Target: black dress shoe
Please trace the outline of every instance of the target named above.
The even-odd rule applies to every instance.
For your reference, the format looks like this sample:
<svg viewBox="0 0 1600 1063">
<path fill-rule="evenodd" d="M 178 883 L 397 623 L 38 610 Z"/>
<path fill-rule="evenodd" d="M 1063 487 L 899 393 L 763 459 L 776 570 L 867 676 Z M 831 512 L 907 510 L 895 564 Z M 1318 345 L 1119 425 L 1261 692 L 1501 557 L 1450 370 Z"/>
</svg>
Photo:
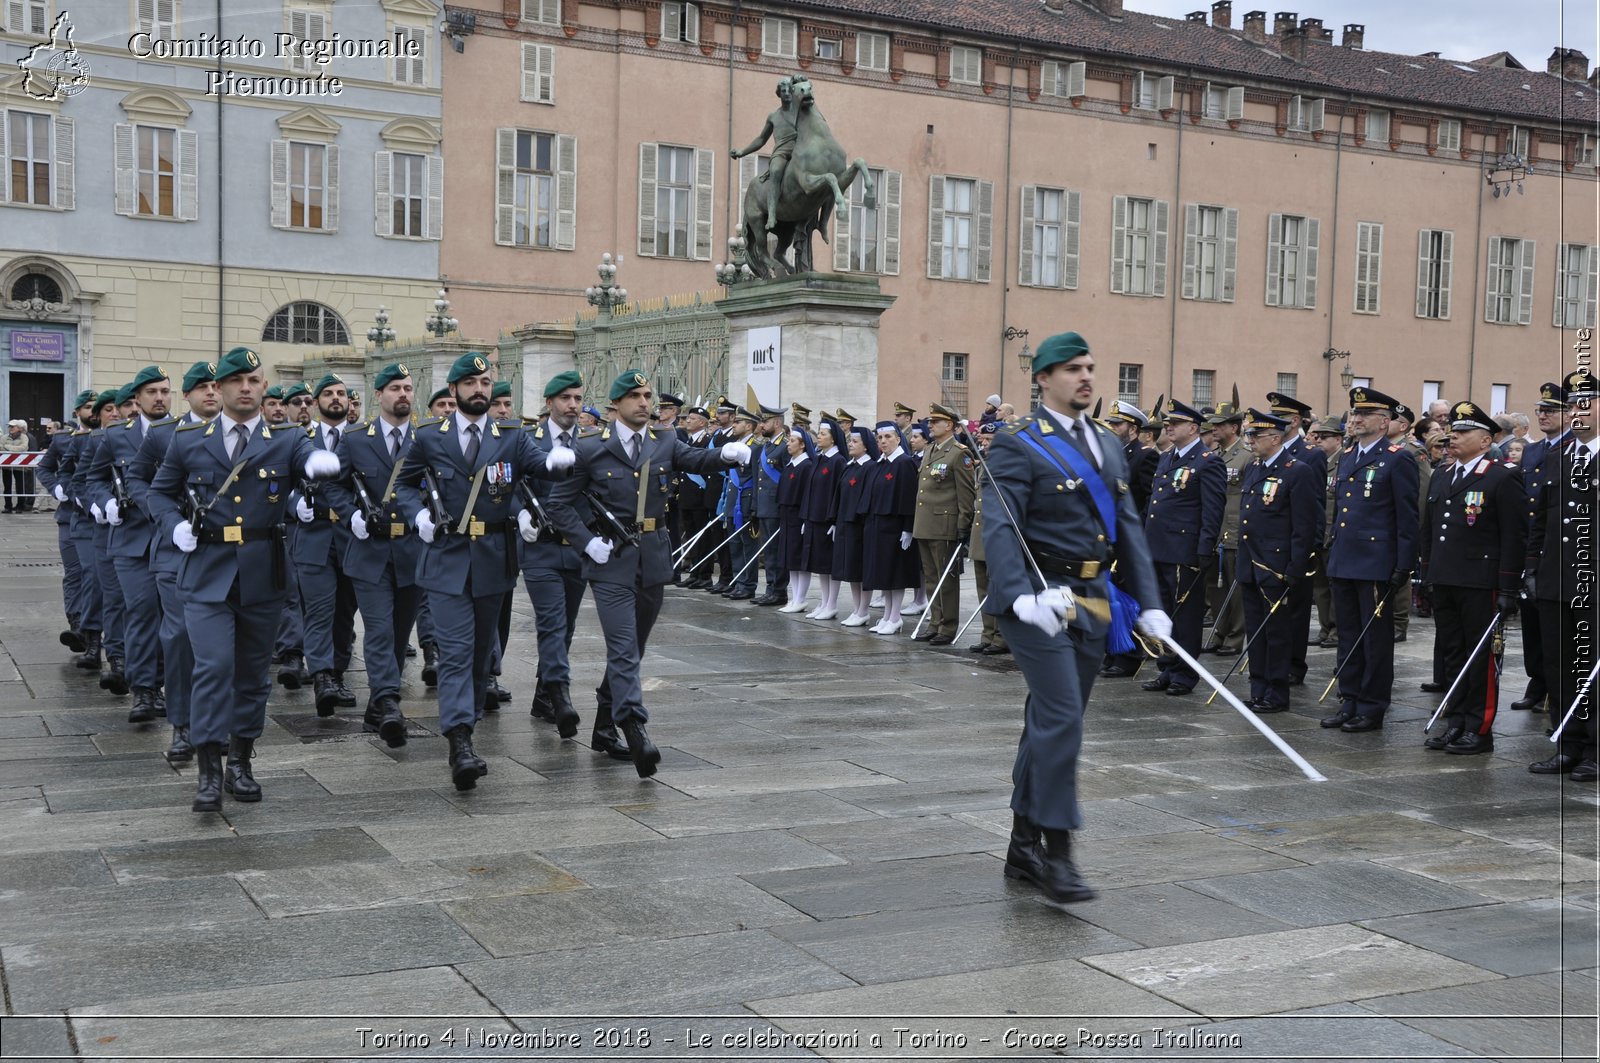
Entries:
<svg viewBox="0 0 1600 1063">
<path fill-rule="evenodd" d="M 1420 685 L 1420 690 L 1424 692 L 1435 693 L 1441 693 L 1448 690 L 1448 685 L 1444 683 L 1432 682 L 1425 682 Z"/>
<path fill-rule="evenodd" d="M 1119 665 L 1113 665 L 1102 668 L 1098 674 L 1103 678 L 1124 678 L 1134 676 L 1135 670 Z"/>
<path fill-rule="evenodd" d="M 489 691 L 499 702 L 504 703 L 509 702 L 514 699 L 512 693 L 502 686 L 497 676 L 491 676 L 489 682 Z"/>
<path fill-rule="evenodd" d="M 1045 863 L 1041 843 L 1041 832 L 1039 828 L 1021 816 L 1014 813 L 1012 831 L 1002 874 L 1007 878 L 1027 881 L 1041 887 L 1046 879 Z"/>
<path fill-rule="evenodd" d="M 1356 733 L 1381 730 L 1383 725 L 1383 717 L 1379 715 L 1358 715 L 1341 725 L 1341 731 L 1348 733 Z"/>
<path fill-rule="evenodd" d="M 704 588 L 708 593 L 715 594 L 726 594 L 733 590 L 731 585 L 725 581 L 719 581 L 714 583 L 710 583 Z"/>
<path fill-rule="evenodd" d="M 230 741 L 223 785 L 224 790 L 240 802 L 252 803 L 262 801 L 262 789 L 253 777 L 250 766 L 253 753 L 254 740 L 234 737 Z"/>
<path fill-rule="evenodd" d="M 983 649 L 984 655 L 1008 655 L 1012 652 L 1008 646 L 991 644 Z"/>
<path fill-rule="evenodd" d="M 1514 701 L 1510 704 L 1510 708 L 1514 710 L 1523 711 L 1538 709 L 1542 706 L 1544 699 L 1525 699 Z"/>
<path fill-rule="evenodd" d="M 343 673 L 335 673 L 335 678 L 337 698 L 337 704 L 341 707 L 354 708 L 357 704 L 357 699 L 354 693 L 345 683 Z"/>
<path fill-rule="evenodd" d="M 928 640 L 928 644 L 932 646 L 940 646 L 952 644 L 954 640 L 952 636 L 941 634 L 937 634 Z"/>
<path fill-rule="evenodd" d="M 620 728 L 626 739 L 637 774 L 643 779 L 654 775 L 661 758 L 660 752 L 648 736 L 643 724 L 633 721 L 621 723 Z"/>
<path fill-rule="evenodd" d="M 59 641 L 75 654 L 82 654 L 86 648 L 83 634 L 74 626 L 64 631 L 59 634 Z"/>
<path fill-rule="evenodd" d="M 982 643 L 967 647 L 968 651 L 975 654 L 983 654 L 987 653 L 988 648 L 987 644 Z"/>
<path fill-rule="evenodd" d="M 157 718 L 167 718 L 167 707 L 164 692 L 161 688 L 157 688 L 152 691 L 152 699 L 154 711 Z"/>
<path fill-rule="evenodd" d="M 1071 858 L 1071 838 L 1070 831 L 1047 829 L 1043 832 L 1043 878 L 1038 884 L 1041 891 L 1049 899 L 1058 903 L 1074 903 L 1093 899 L 1096 895 L 1083 879 Z"/>
<path fill-rule="evenodd" d="M 754 596 L 753 592 L 748 590 L 735 590 L 737 591 L 724 592 L 724 596 L 735 601 L 753 600 Z"/>
<path fill-rule="evenodd" d="M 912 641 L 925 642 L 930 641 L 934 636 L 935 632 L 924 631 L 912 637 Z"/>
<path fill-rule="evenodd" d="M 444 733 L 449 745 L 447 757 L 454 786 L 459 792 L 474 789 L 478 778 L 487 775 L 487 765 L 474 751 L 471 740 L 472 729 L 465 724 L 457 724 Z"/>
<path fill-rule="evenodd" d="M 414 659 L 417 655 L 417 648 L 408 643 L 404 650 L 404 657 L 407 659 Z"/>
<path fill-rule="evenodd" d="M 302 684 L 300 673 L 302 665 L 302 657 L 297 654 L 292 654 L 283 658 L 277 677 L 277 682 L 287 689 L 294 690 L 299 689 Z"/>
<path fill-rule="evenodd" d="M 591 747 L 594 751 L 604 753 L 613 759 L 628 761 L 632 761 L 632 754 L 614 726 L 596 727 L 591 733 Z"/>
<path fill-rule="evenodd" d="M 1579 761 L 1577 757 L 1572 755 L 1557 753 L 1548 759 L 1530 764 L 1528 769 L 1529 773 L 1545 775 L 1563 774 L 1574 770 L 1578 765 Z"/>
<path fill-rule="evenodd" d="M 426 687 L 435 687 L 437 682 L 437 648 L 433 642 L 422 642 L 421 647 L 423 658 L 423 665 L 421 669 L 421 677 Z"/>
<path fill-rule="evenodd" d="M 135 688 L 133 692 L 134 696 L 133 704 L 128 716 L 128 723 L 143 723 L 150 722 L 156 718 L 154 706 L 153 692 L 147 688 Z"/>
<path fill-rule="evenodd" d="M 1182 696 L 1191 694 L 1193 691 L 1193 687 L 1180 686 L 1175 684 L 1168 686 L 1165 692 L 1167 696 Z"/>
<path fill-rule="evenodd" d="M 553 707 L 551 719 L 556 723 L 559 736 L 564 739 L 573 737 L 577 734 L 580 720 L 579 715 L 570 698 L 567 683 L 554 683 L 547 686 L 548 694 Z"/>
<path fill-rule="evenodd" d="M 1393 642 L 1398 643 L 1407 642 L 1407 634 L 1403 632 L 1397 632 L 1393 638 Z"/>
<path fill-rule="evenodd" d="M 1482 734 L 1474 733 L 1464 733 L 1445 747 L 1445 752 L 1450 754 L 1467 755 L 1487 754 L 1493 752 L 1493 734 Z"/>
<path fill-rule="evenodd" d="M 323 670 L 313 676 L 316 712 L 319 717 L 330 717 L 334 715 L 339 703 L 338 683 L 331 670 Z"/>
<path fill-rule="evenodd" d="M 1163 691 L 1168 689 L 1171 684 L 1170 680 L 1162 675 L 1158 677 L 1141 683 L 1141 689 L 1148 691 Z"/>
<path fill-rule="evenodd" d="M 1331 715 L 1323 717 L 1319 722 L 1321 727 L 1325 729 L 1341 728 L 1346 723 L 1355 718 L 1357 714 L 1353 709 L 1343 708 Z"/>
<path fill-rule="evenodd" d="M 1239 656 L 1242 652 L 1242 648 L 1231 648 L 1224 646 L 1213 650 L 1214 654 L 1220 657 L 1232 657 Z"/>
<path fill-rule="evenodd" d="M 190 809 L 195 812 L 220 812 L 222 806 L 223 744 L 212 742 L 202 744 L 196 748 L 197 772 L 197 789 Z"/>
<path fill-rule="evenodd" d="M 1431 750 L 1443 750 L 1462 736 L 1465 728 L 1461 726 L 1451 726 L 1441 734 L 1430 737 L 1423 742 L 1424 748 Z"/>
<path fill-rule="evenodd" d="M 83 633 L 84 650 L 72 660 L 75 666 L 86 671 L 99 671 L 101 663 L 102 637 L 100 632 L 88 631 Z"/>
<path fill-rule="evenodd" d="M 1269 714 L 1280 713 L 1288 711 L 1289 707 L 1287 703 L 1282 703 L 1270 702 L 1263 700 L 1258 700 L 1255 704 L 1251 706 L 1253 712 L 1257 714 Z"/>
<path fill-rule="evenodd" d="M 1600 765 L 1593 760 L 1586 759 L 1579 763 L 1571 772 L 1568 777 L 1575 782 L 1593 782 L 1600 778 Z"/>
<path fill-rule="evenodd" d="M 195 751 L 189 737 L 189 730 L 187 726 L 174 727 L 170 744 L 166 752 L 166 756 L 169 761 L 180 762 L 187 762 L 193 757 Z"/>
</svg>

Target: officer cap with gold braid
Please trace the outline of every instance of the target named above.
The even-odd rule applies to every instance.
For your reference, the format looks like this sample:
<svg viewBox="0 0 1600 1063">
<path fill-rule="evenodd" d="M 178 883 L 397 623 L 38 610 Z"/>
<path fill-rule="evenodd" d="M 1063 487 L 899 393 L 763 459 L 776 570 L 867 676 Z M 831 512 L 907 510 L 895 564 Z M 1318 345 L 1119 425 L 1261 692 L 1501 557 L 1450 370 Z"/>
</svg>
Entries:
<svg viewBox="0 0 1600 1063">
<path fill-rule="evenodd" d="M 1104 416 L 1105 423 L 1123 423 L 1143 426 L 1148 422 L 1148 418 L 1142 409 L 1135 404 L 1122 400 L 1118 400 L 1113 403 L 1112 409 Z"/>
<path fill-rule="evenodd" d="M 567 370 L 553 376 L 547 383 L 543 391 L 543 398 L 551 398 L 570 388 L 583 388 L 583 383 L 581 375 L 577 370 Z"/>
<path fill-rule="evenodd" d="M 840 421 L 848 421 L 853 425 L 858 419 L 852 414 L 841 408 L 836 408 L 834 416 Z"/>
<path fill-rule="evenodd" d="M 720 413 L 722 412 L 737 413 L 739 407 L 729 399 L 725 394 L 716 399 L 715 410 Z"/>
<path fill-rule="evenodd" d="M 1237 409 L 1230 403 L 1222 403 L 1217 408 L 1215 412 L 1206 418 L 1205 427 L 1212 428 L 1228 423 L 1242 424 L 1244 417 L 1243 411 Z"/>
<path fill-rule="evenodd" d="M 1293 397 L 1285 395 L 1279 392 L 1273 391 L 1266 395 L 1272 413 L 1279 415 L 1298 415 L 1303 419 L 1309 419 L 1312 412 L 1311 406 Z"/>
<path fill-rule="evenodd" d="M 928 415 L 928 420 L 942 419 L 954 423 L 960 419 L 955 411 L 944 405 L 937 403 L 930 404 L 930 411 Z"/>
<path fill-rule="evenodd" d="M 616 377 L 611 386 L 608 397 L 610 402 L 614 403 L 627 395 L 630 391 L 648 386 L 648 381 L 641 371 L 634 369 L 624 371 Z"/>
<path fill-rule="evenodd" d="M 390 384 L 398 380 L 410 379 L 411 375 L 405 364 L 397 362 L 385 366 L 379 371 L 374 380 L 374 391 L 382 391 Z"/>
<path fill-rule="evenodd" d="M 446 377 L 447 384 L 454 384 L 465 378 L 487 374 L 490 370 L 490 365 L 485 355 L 480 352 L 469 352 L 460 356 L 452 365 Z"/>
<path fill-rule="evenodd" d="M 899 401 L 894 401 L 894 410 L 896 415 L 904 414 L 915 418 L 916 414 L 915 409 Z"/>
<path fill-rule="evenodd" d="M 1590 370 L 1583 368 L 1566 375 L 1563 382 L 1568 403 L 1578 399 L 1586 399 L 1593 400 L 1597 394 L 1597 380 Z"/>
<path fill-rule="evenodd" d="M 758 404 L 757 410 L 762 420 L 773 418 L 782 418 L 784 411 L 780 409 L 769 408 L 763 404 Z"/>
<path fill-rule="evenodd" d="M 791 404 L 791 418 L 793 426 L 807 428 L 811 426 L 810 414 L 811 410 L 797 402 Z"/>
<path fill-rule="evenodd" d="M 683 399 L 670 393 L 662 393 L 657 402 L 658 408 L 666 407 L 670 407 L 681 410 L 684 404 Z"/>
<path fill-rule="evenodd" d="M 1536 409 L 1555 410 L 1566 409 L 1568 405 L 1566 398 L 1566 390 L 1563 384 L 1554 382 L 1546 382 L 1540 385 L 1540 397 L 1535 405 Z"/>
<path fill-rule="evenodd" d="M 1449 416 L 1451 430 L 1482 430 L 1492 434 L 1499 431 L 1499 425 L 1488 413 L 1475 403 L 1468 400 L 1463 400 L 1452 405 Z"/>
<path fill-rule="evenodd" d="M 1255 433 L 1265 431 L 1287 432 L 1290 423 L 1285 418 L 1251 408 L 1245 421 L 1245 433 Z"/>
<path fill-rule="evenodd" d="M 1349 391 L 1350 410 L 1355 413 L 1382 413 L 1392 418 L 1399 401 L 1392 397 L 1367 386 L 1356 386 Z"/>
<path fill-rule="evenodd" d="M 753 425 L 759 424 L 762 418 L 755 413 L 741 406 L 734 407 L 734 419 L 737 421 L 744 421 Z"/>
<path fill-rule="evenodd" d="M 1200 425 L 1207 417 L 1196 409 L 1175 399 L 1168 399 L 1165 422 L 1187 422 Z"/>
<path fill-rule="evenodd" d="M 261 368 L 262 363 L 258 354 L 249 348 L 240 346 L 231 350 L 215 363 L 215 379 L 219 382 L 238 374 L 252 372 Z"/>
</svg>

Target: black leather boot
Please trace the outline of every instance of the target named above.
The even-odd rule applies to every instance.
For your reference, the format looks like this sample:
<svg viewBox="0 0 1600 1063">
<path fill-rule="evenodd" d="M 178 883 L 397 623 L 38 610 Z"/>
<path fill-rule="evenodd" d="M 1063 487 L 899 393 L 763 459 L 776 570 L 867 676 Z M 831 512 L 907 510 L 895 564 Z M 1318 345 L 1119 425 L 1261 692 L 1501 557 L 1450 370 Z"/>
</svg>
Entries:
<svg viewBox="0 0 1600 1063">
<path fill-rule="evenodd" d="M 554 707 L 550 697 L 548 689 L 543 681 L 536 681 L 536 689 L 530 712 L 532 717 L 553 722 L 555 718 Z"/>
<path fill-rule="evenodd" d="M 597 689 L 597 709 L 591 737 L 591 747 L 594 751 L 604 753 L 613 759 L 628 761 L 632 761 L 632 754 L 617 729 L 612 718 L 610 701 L 601 689 Z"/>
<path fill-rule="evenodd" d="M 1042 886 L 1046 877 L 1044 866 L 1044 858 L 1041 848 L 1041 832 L 1039 827 L 1023 817 L 1014 813 L 1012 830 L 1004 867 L 1004 875 L 1008 878 L 1025 880 Z"/>
<path fill-rule="evenodd" d="M 345 685 L 343 672 L 334 672 L 337 696 L 337 704 L 341 707 L 354 708 L 357 704 L 357 699 L 354 693 Z"/>
<path fill-rule="evenodd" d="M 294 690 L 299 689 L 302 685 L 301 670 L 303 666 L 302 656 L 298 654 L 288 654 L 283 657 L 277 677 L 277 681 L 287 689 Z"/>
<path fill-rule="evenodd" d="M 89 671 L 100 671 L 102 640 L 101 633 L 97 631 L 86 631 L 81 634 L 84 646 L 82 652 L 72 661 L 78 668 Z"/>
<path fill-rule="evenodd" d="M 143 723 L 150 722 L 156 718 L 153 693 L 150 689 L 140 687 L 133 690 L 134 700 L 128 716 L 128 723 Z"/>
<path fill-rule="evenodd" d="M 106 690 L 115 696 L 126 696 L 129 692 L 129 688 L 124 671 L 124 659 L 120 657 L 109 657 L 107 661 L 107 666 L 100 676 L 99 683 L 101 689 Z"/>
<path fill-rule="evenodd" d="M 579 715 L 572 703 L 568 691 L 568 685 L 564 683 L 548 684 L 546 689 L 553 708 L 553 718 L 561 738 L 572 738 L 577 734 L 579 727 Z"/>
<path fill-rule="evenodd" d="M 203 743 L 196 748 L 197 769 L 197 790 L 191 807 L 193 812 L 221 812 L 221 804 L 223 774 L 223 746 L 220 742 Z"/>
<path fill-rule="evenodd" d="M 394 695 L 384 695 L 377 700 L 377 708 L 382 712 L 376 731 L 390 748 L 403 747 L 406 743 L 406 721 L 400 708 L 398 700 Z"/>
<path fill-rule="evenodd" d="M 223 788 L 238 801 L 248 803 L 259 802 L 262 798 L 262 789 L 253 777 L 250 764 L 253 754 L 254 740 L 236 737 L 230 738 Z"/>
<path fill-rule="evenodd" d="M 489 693 L 500 703 L 504 703 L 513 700 L 513 696 L 511 692 L 502 686 L 498 676 L 491 675 L 489 681 Z M 498 707 L 497 709 L 491 711 L 498 711 Z"/>
<path fill-rule="evenodd" d="M 376 698 L 369 701 L 364 713 L 362 727 L 363 733 L 377 734 L 383 717 L 383 711 Z"/>
<path fill-rule="evenodd" d="M 1044 844 L 1043 879 L 1037 883 L 1047 898 L 1058 903 L 1072 903 L 1093 899 L 1096 895 L 1083 879 L 1071 858 L 1071 833 L 1065 830 L 1045 829 L 1043 833 Z"/>
<path fill-rule="evenodd" d="M 152 699 L 155 715 L 159 718 L 167 718 L 167 707 L 163 689 L 159 688 L 155 688 L 152 693 Z"/>
<path fill-rule="evenodd" d="M 166 752 L 167 760 L 175 762 L 188 762 L 194 755 L 194 748 L 190 741 L 188 726 L 174 727 L 170 744 Z"/>
<path fill-rule="evenodd" d="M 437 680 L 437 647 L 432 641 L 425 641 L 420 643 L 423 656 L 423 663 L 421 671 L 421 677 L 426 687 L 435 687 Z"/>
<path fill-rule="evenodd" d="M 79 628 L 79 616 L 75 614 L 69 614 L 67 618 L 69 622 L 68 629 L 60 633 L 58 641 L 76 654 L 82 654 L 85 649 L 84 635 Z"/>
<path fill-rule="evenodd" d="M 453 782 L 458 792 L 474 789 L 479 778 L 487 774 L 487 765 L 475 752 L 472 745 L 472 729 L 464 724 L 458 724 L 444 733 L 449 745 L 448 760 Z"/>
<path fill-rule="evenodd" d="M 331 670 L 323 670 L 313 675 L 316 713 L 320 717 L 332 717 L 339 704 L 339 695 L 338 684 Z"/>
<path fill-rule="evenodd" d="M 633 763 L 640 778 L 648 778 L 654 775 L 661 758 L 660 752 L 650 739 L 642 723 L 631 721 L 619 725 L 627 740 Z"/>
</svg>

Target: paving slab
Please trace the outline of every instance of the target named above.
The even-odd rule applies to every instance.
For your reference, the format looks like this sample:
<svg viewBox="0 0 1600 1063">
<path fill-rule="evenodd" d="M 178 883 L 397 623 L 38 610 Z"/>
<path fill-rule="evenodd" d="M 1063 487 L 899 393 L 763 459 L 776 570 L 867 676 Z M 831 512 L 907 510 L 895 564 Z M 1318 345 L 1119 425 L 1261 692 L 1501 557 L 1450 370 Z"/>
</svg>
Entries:
<svg viewBox="0 0 1600 1063">
<path fill-rule="evenodd" d="M 1249 1053 L 1251 1058 L 1273 1060 L 1280 1063 L 1352 1063 L 1382 1059 L 1405 1060 L 1409 1063 L 1443 1063 L 1461 1058 L 1461 1047 L 1394 1020 L 1379 1020 L 1347 1005 L 1308 1009 L 1265 1017 L 1220 1021 L 1202 1028 L 1210 1038 L 1233 1038 L 1238 1050 Z M 1197 1058 L 1221 1058 L 1220 1052 L 1196 1052 Z"/>
<path fill-rule="evenodd" d="M 184 878 L 248 871 L 367 861 L 384 858 L 388 852 L 357 827 L 280 833 L 104 847 L 105 858 L 120 882 Z"/>
<path fill-rule="evenodd" d="M 147 808 L 187 809 L 193 801 L 196 782 L 192 767 L 183 775 L 159 776 L 141 785 L 110 786 L 100 789 L 51 791 L 46 794 L 49 808 L 54 813 L 69 813 Z M 267 797 L 258 808 L 267 807 L 291 798 L 328 799 L 327 791 L 302 772 L 293 771 L 277 775 L 258 774 Z M 251 806 L 235 803 L 228 807 L 228 818 L 232 823 Z"/>
<path fill-rule="evenodd" d="M 1478 836 L 1422 822 L 1413 817 L 1389 812 L 1288 822 L 1255 824 L 1216 831 L 1219 836 L 1237 840 L 1309 863 L 1325 861 L 1373 860 L 1394 856 L 1411 856 L 1455 849 L 1471 848 L 1482 841 Z"/>
<path fill-rule="evenodd" d="M 532 853 L 502 853 L 447 860 L 402 862 L 387 858 L 373 863 L 348 863 L 241 872 L 235 876 L 253 900 L 269 917 L 295 916 L 333 911 L 396 907 L 453 900 L 585 889 L 583 882 Z"/>
<path fill-rule="evenodd" d="M 66 935 L 93 936 L 125 930 L 132 924 L 151 932 L 169 928 L 195 928 L 242 922 L 259 922 L 263 916 L 235 880 L 224 875 L 178 882 L 157 881 L 112 887 L 101 885 L 7 893 L 0 907 L 0 944 L 9 946 L 52 940 Z"/>
<path fill-rule="evenodd" d="M 64 813 L 53 813 L 37 808 L 24 809 L 0 825 L 0 849 L 12 854 L 102 847 L 131 843 L 152 843 L 166 839 L 185 840 L 230 837 L 232 832 L 222 815 L 197 816 L 184 806 L 171 807 Z"/>
<path fill-rule="evenodd" d="M 1172 882 L 1115 889 L 1102 889 L 1093 901 L 1073 906 L 1071 910 L 1074 916 L 1147 947 L 1197 942 L 1290 928 L 1291 924 L 1217 899 Z"/>
<path fill-rule="evenodd" d="M 571 809 L 554 816 L 548 812 L 475 815 L 452 820 L 448 833 L 430 824 L 370 825 L 363 830 L 395 857 L 405 860 L 437 859 L 482 854 L 540 851 L 583 844 L 612 844 L 660 838 L 657 834 L 641 824 L 609 808 Z"/>
<path fill-rule="evenodd" d="M 1376 862 L 1440 881 L 1450 883 L 1495 900 L 1522 900 L 1566 894 L 1586 890 L 1592 895 L 1600 873 L 1596 860 L 1531 843 L 1514 844 L 1476 836 L 1473 844 L 1444 851 L 1378 858 Z"/>
<path fill-rule="evenodd" d="M 1535 899 L 1449 911 L 1360 921 L 1358 925 L 1507 976 L 1529 975 L 1592 964 L 1595 955 L 1597 924 L 1595 911 L 1566 905 L 1554 899 Z"/>
<path fill-rule="evenodd" d="M 845 864 L 844 860 L 825 849 L 782 831 L 761 831 L 636 841 L 625 846 L 613 844 L 543 849 L 542 856 L 585 882 L 636 885 L 680 879 L 708 878 Z"/>
<path fill-rule="evenodd" d="M 1402 1023 L 1462 1047 L 1466 1051 L 1493 1058 L 1592 1059 L 1597 1057 L 1595 1004 L 1593 994 L 1564 993 L 1562 979 L 1554 974 L 1499 979 L 1445 988 L 1409 987 L 1417 991 L 1395 993 L 1358 1000 L 1359 1006 L 1374 1013 L 1391 1016 Z"/>
<path fill-rule="evenodd" d="M 1105 839 L 1074 846 L 1074 860 L 1089 882 L 1098 888 L 1110 889 L 1193 878 L 1202 878 L 1301 866 L 1298 861 L 1204 831 L 1189 831 L 1180 833 Z"/>
<path fill-rule="evenodd" d="M 1184 881 L 1192 890 L 1297 926 L 1307 926 L 1344 922 L 1379 913 L 1400 914 L 1446 910 L 1489 904 L 1488 899 L 1472 892 L 1383 865 L 1356 861 L 1337 862 Z"/>
<path fill-rule="evenodd" d="M 0 1059 L 24 1060 L 45 1058 L 72 1059 L 77 1057 L 68 1020 L 65 1016 L 5 1016 L 0 1018 Z"/>
<path fill-rule="evenodd" d="M 947 816 L 899 817 L 795 827 L 789 832 L 852 862 L 892 860 L 990 851 L 997 847 L 997 840 L 992 832 Z"/>
<path fill-rule="evenodd" d="M 693 797 L 711 797 L 750 794 L 876 786 L 892 781 L 890 777 L 838 759 L 797 764 L 779 771 L 770 766 L 756 766 L 664 773 L 658 777 L 663 784 Z"/>
<path fill-rule="evenodd" d="M 831 824 L 876 819 L 875 814 L 826 793 L 811 791 L 771 794 L 738 795 L 644 804 L 614 804 L 615 810 L 668 837 L 673 837 L 789 828 L 820 824 Z"/>
<path fill-rule="evenodd" d="M 744 876 L 748 881 L 816 919 L 831 919 L 884 911 L 915 910 L 996 900 L 1008 897 L 1001 861 L 990 856 L 965 854 L 913 860 L 900 860 Z"/>
</svg>

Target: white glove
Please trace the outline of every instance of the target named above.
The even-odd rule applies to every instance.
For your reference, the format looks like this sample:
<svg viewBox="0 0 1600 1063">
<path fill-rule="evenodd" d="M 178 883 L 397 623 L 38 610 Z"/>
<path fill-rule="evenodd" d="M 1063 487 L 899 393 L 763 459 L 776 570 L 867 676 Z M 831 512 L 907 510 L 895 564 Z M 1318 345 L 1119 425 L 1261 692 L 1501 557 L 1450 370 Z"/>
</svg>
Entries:
<svg viewBox="0 0 1600 1063">
<path fill-rule="evenodd" d="M 67 500 L 67 496 L 63 487 L 58 484 L 53 489 L 52 493 L 58 502 L 65 503 Z"/>
<path fill-rule="evenodd" d="M 525 542 L 534 543 L 538 534 L 530 511 L 524 510 L 518 514 L 517 520 L 519 532 Z"/>
<path fill-rule="evenodd" d="M 556 446 L 551 449 L 545 461 L 546 470 L 551 472 L 563 470 L 572 467 L 575 461 L 575 453 L 571 448 Z"/>
<path fill-rule="evenodd" d="M 110 525 L 115 526 L 120 525 L 123 521 L 117 501 L 113 498 L 108 501 L 104 508 L 105 522 Z"/>
<path fill-rule="evenodd" d="M 585 554 L 597 564 L 603 565 L 608 561 L 613 549 L 612 544 L 607 540 L 597 537 L 591 539 L 585 547 Z"/>
<path fill-rule="evenodd" d="M 905 550 L 910 548 L 912 541 L 912 536 L 910 532 L 902 532 L 900 538 L 900 549 Z"/>
<path fill-rule="evenodd" d="M 1012 610 L 1019 619 L 1038 628 L 1047 635 L 1054 636 L 1062 630 L 1067 608 L 1064 596 L 1059 589 L 1048 589 L 1038 594 L 1027 594 L 1018 596 L 1013 603 Z"/>
<path fill-rule="evenodd" d="M 296 516 L 301 522 L 308 523 L 314 519 L 314 512 L 304 497 L 299 497 L 296 502 Z"/>
<path fill-rule="evenodd" d="M 424 510 L 419 511 L 415 520 L 415 525 L 420 537 L 424 543 L 433 543 L 436 535 L 436 528 L 428 511 Z"/>
<path fill-rule="evenodd" d="M 198 541 L 189 521 L 182 521 L 175 526 L 171 536 L 173 544 L 184 553 L 193 553 L 197 547 Z"/>
<path fill-rule="evenodd" d="M 97 503 L 91 503 L 90 508 L 91 513 L 98 524 L 107 524 L 107 518 Z"/>
<path fill-rule="evenodd" d="M 352 532 L 357 539 L 365 541 L 369 538 L 369 532 L 366 520 L 364 515 L 358 511 L 353 513 L 350 519 L 350 527 Z"/>
<path fill-rule="evenodd" d="M 337 477 L 340 471 L 340 462 L 337 456 L 331 452 L 324 450 L 317 450 L 312 453 L 306 462 L 305 472 L 308 479 L 325 479 Z"/>
<path fill-rule="evenodd" d="M 748 445 L 736 442 L 731 442 L 723 445 L 720 451 L 720 455 L 723 461 L 732 464 L 745 464 L 750 458 L 753 452 Z"/>
<path fill-rule="evenodd" d="M 1172 619 L 1163 611 L 1157 609 L 1141 611 L 1135 625 L 1138 631 L 1148 637 L 1165 642 L 1170 640 L 1173 629 Z"/>
</svg>

